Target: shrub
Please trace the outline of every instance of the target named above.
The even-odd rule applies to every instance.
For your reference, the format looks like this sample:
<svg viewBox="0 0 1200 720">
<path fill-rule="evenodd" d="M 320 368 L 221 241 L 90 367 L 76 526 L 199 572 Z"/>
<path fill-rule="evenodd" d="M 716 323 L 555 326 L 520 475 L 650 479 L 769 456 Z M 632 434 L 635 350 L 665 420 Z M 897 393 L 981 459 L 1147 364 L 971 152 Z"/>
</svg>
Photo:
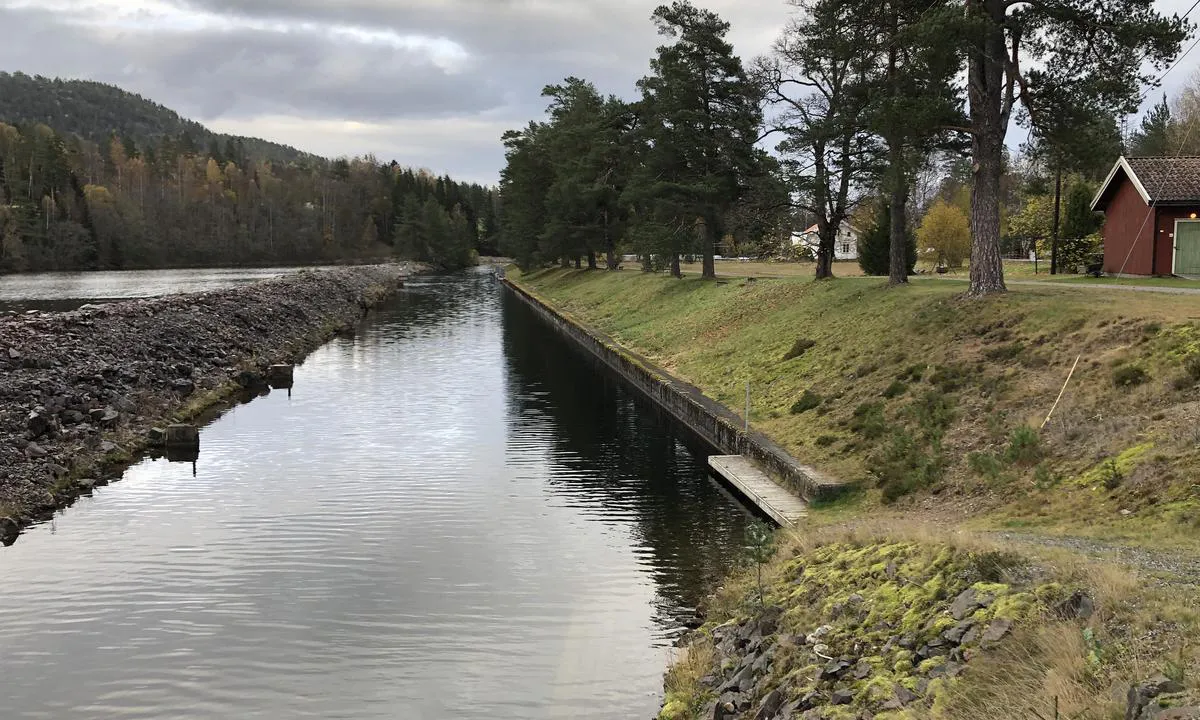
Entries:
<svg viewBox="0 0 1200 720">
<path fill-rule="evenodd" d="M 925 374 L 926 365 L 911 365 L 899 374 L 896 379 L 900 381 L 919 382 Z"/>
<path fill-rule="evenodd" d="M 873 225 L 861 238 L 858 245 L 860 266 L 865 275 L 884 276 L 888 275 L 890 270 L 891 232 L 891 220 L 890 203 L 881 202 Z M 917 261 L 916 237 L 910 231 L 906 239 L 907 273 L 912 273 Z"/>
<path fill-rule="evenodd" d="M 1025 349 L 1024 342 L 1016 341 L 990 348 L 984 352 L 985 357 L 992 361 L 1001 362 L 1009 361 L 1019 356 Z"/>
<path fill-rule="evenodd" d="M 917 490 L 931 486 L 941 479 L 945 464 L 939 443 L 934 443 L 932 448 L 927 448 L 905 429 L 896 429 L 891 434 L 887 443 L 868 459 L 868 471 L 875 475 L 878 485 L 883 491 L 882 498 L 885 503 L 890 503 Z"/>
<path fill-rule="evenodd" d="M 953 421 L 954 417 L 953 402 L 951 398 L 934 390 L 928 390 L 908 408 L 908 413 L 917 423 L 928 439 L 940 440 L 943 433 Z"/>
<path fill-rule="evenodd" d="M 855 378 L 861 378 L 866 377 L 879 370 L 879 365 L 870 363 L 861 365 L 855 370 Z"/>
<path fill-rule="evenodd" d="M 889 399 L 892 399 L 904 394 L 908 389 L 908 385 L 900 380 L 895 380 L 883 391 L 882 396 Z"/>
<path fill-rule="evenodd" d="M 1002 473 L 1003 467 L 1000 461 L 991 453 L 972 452 L 968 457 L 968 463 L 973 472 L 981 476 L 994 480 L 998 479 Z"/>
<path fill-rule="evenodd" d="M 931 383 L 937 386 L 943 392 L 947 393 L 955 391 L 965 385 L 970 374 L 968 369 L 958 366 L 938 366 L 929 379 Z"/>
<path fill-rule="evenodd" d="M 1122 365 L 1115 368 L 1112 373 L 1112 379 L 1115 386 L 1122 387 L 1129 387 L 1139 385 L 1144 383 L 1148 380 L 1148 376 L 1145 370 L 1139 366 L 1135 365 Z"/>
<path fill-rule="evenodd" d="M 1173 377 L 1171 384 L 1172 388 L 1177 391 L 1183 391 L 1191 388 L 1196 384 L 1197 380 L 1190 373 L 1184 372 Z M 1154 418 L 1158 419 L 1162 418 Z"/>
<path fill-rule="evenodd" d="M 1184 370 L 1196 381 L 1200 381 L 1200 353 L 1187 356 L 1184 361 Z"/>
<path fill-rule="evenodd" d="M 823 401 L 823 397 L 811 390 L 806 390 L 803 394 L 800 399 L 795 402 L 791 408 L 791 414 L 798 415 L 818 407 Z"/>
<path fill-rule="evenodd" d="M 799 357 L 816 345 L 815 341 L 805 338 L 801 338 L 796 340 L 793 346 L 783 357 L 783 361 L 791 360 Z"/>
<path fill-rule="evenodd" d="M 1043 463 L 1038 465 L 1034 474 L 1034 483 L 1037 488 L 1044 490 L 1051 488 L 1061 482 L 1061 477 L 1053 473 L 1047 464 Z"/>
<path fill-rule="evenodd" d="M 1104 487 L 1109 490 L 1114 490 L 1120 486 L 1124 480 L 1124 476 L 1115 459 L 1111 459 L 1105 464 L 1104 471 Z"/>
<path fill-rule="evenodd" d="M 1022 426 L 1017 428 L 1010 434 L 1008 447 L 1005 454 L 1005 459 L 1010 462 L 1023 465 L 1033 465 L 1042 459 L 1043 450 L 1039 434 L 1034 428 L 1027 426 Z"/>
<path fill-rule="evenodd" d="M 815 442 L 818 447 L 828 447 L 837 441 L 837 436 L 826 434 L 817 437 Z"/>
<path fill-rule="evenodd" d="M 882 436 L 887 431 L 887 425 L 883 413 L 883 407 L 881 403 L 862 403 L 855 409 L 849 424 L 851 430 L 867 439 L 874 439 Z"/>
</svg>

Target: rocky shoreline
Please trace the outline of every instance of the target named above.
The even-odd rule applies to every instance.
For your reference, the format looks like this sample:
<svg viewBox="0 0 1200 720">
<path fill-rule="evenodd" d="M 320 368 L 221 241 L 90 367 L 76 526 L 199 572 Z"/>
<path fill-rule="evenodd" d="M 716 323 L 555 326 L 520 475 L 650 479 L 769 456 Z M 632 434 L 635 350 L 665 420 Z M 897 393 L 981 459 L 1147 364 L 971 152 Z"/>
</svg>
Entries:
<svg viewBox="0 0 1200 720">
<path fill-rule="evenodd" d="M 366 311 L 391 295 L 418 267 L 411 264 L 390 264 L 309 271 L 225 290 L 83 307 L 72 312 L 0 317 L 0 543 L 11 544 L 28 523 L 44 518 L 113 478 L 149 443 L 153 429 L 167 423 L 189 419 L 243 392 L 261 388 L 271 364 L 297 362 L 340 331 L 355 325 Z"/>
</svg>

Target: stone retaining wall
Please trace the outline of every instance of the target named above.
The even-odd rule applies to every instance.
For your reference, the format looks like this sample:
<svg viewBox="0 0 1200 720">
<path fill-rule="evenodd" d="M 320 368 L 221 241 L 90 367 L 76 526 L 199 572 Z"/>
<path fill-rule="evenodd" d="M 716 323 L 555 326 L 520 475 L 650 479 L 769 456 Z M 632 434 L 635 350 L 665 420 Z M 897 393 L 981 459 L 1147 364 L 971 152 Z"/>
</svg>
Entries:
<svg viewBox="0 0 1200 720">
<path fill-rule="evenodd" d="M 847 488 L 846 484 L 798 461 L 772 440 L 752 428 L 746 433 L 743 419 L 721 404 L 704 395 L 698 388 L 673 376 L 647 359 L 621 346 L 610 337 L 586 326 L 560 311 L 528 289 L 510 280 L 505 280 L 506 286 L 531 306 L 533 310 L 561 335 L 570 339 L 600 360 L 631 385 L 723 454 L 734 454 L 748 456 L 778 482 L 808 500 L 831 498 Z"/>
</svg>

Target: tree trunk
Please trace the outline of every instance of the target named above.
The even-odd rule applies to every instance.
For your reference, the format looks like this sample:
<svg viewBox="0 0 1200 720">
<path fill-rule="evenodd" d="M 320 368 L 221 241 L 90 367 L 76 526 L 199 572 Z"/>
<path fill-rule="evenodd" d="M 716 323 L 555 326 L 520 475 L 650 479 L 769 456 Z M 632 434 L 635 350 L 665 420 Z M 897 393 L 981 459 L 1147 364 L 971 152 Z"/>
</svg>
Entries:
<svg viewBox="0 0 1200 720">
<path fill-rule="evenodd" d="M 704 223 L 705 227 L 705 239 L 702 270 L 702 278 L 707 279 L 715 279 L 715 250 L 721 239 L 721 230 L 718 222 L 710 218 L 706 218 Z"/>
<path fill-rule="evenodd" d="M 597 270 L 597 259 L 595 251 L 589 250 L 587 255 L 588 263 L 588 270 Z"/>
<path fill-rule="evenodd" d="M 582 260 L 580 256 L 576 256 L 574 260 L 574 266 L 576 270 L 582 269 Z"/>
<path fill-rule="evenodd" d="M 671 257 L 670 270 L 671 275 L 676 278 L 682 278 L 682 274 L 680 264 L 680 257 L 678 253 L 674 253 Z"/>
<path fill-rule="evenodd" d="M 834 278 L 832 266 L 834 256 L 835 232 L 828 229 L 819 229 L 819 241 L 816 256 L 816 279 L 830 279 Z"/>
<path fill-rule="evenodd" d="M 1051 247 L 1051 264 L 1050 275 L 1057 275 L 1058 269 L 1058 250 L 1060 230 L 1061 197 L 1062 189 L 1062 177 L 1061 162 L 1056 167 L 1055 194 L 1054 214 L 1052 226 Z"/>
<path fill-rule="evenodd" d="M 1000 244 L 1000 184 L 1004 143 L 1008 118 L 1005 108 L 1008 101 L 1004 84 L 1004 59 L 1007 53 L 1003 28 L 1005 5 L 1004 0 L 968 0 L 968 12 L 978 13 L 981 28 L 975 44 L 968 52 L 968 82 L 969 110 L 972 128 L 972 151 L 974 162 L 974 181 L 971 199 L 972 245 L 969 294 L 978 296 L 1005 291 Z"/>
<path fill-rule="evenodd" d="M 561 257 L 560 265 L 562 269 L 570 269 L 570 258 L 565 255 Z"/>
<path fill-rule="evenodd" d="M 606 255 L 606 266 L 609 271 L 617 270 L 619 266 L 619 262 L 616 256 L 614 243 L 609 230 L 609 217 L 608 210 L 604 210 L 604 240 Z"/>
<path fill-rule="evenodd" d="M 907 283 L 909 271 L 907 217 L 908 187 L 902 173 L 898 173 L 891 191 L 890 222 L 889 285 L 893 286 Z"/>
<path fill-rule="evenodd" d="M 890 209 L 889 286 L 908 283 L 907 205 L 909 193 L 908 179 L 904 167 L 904 146 L 897 140 L 889 143 Z"/>
<path fill-rule="evenodd" d="M 904 143 L 894 132 L 888 142 L 890 186 L 890 218 L 889 287 L 908 283 L 907 222 L 906 208 L 909 192 L 907 176 L 905 170 Z M 889 45 L 887 76 L 891 92 L 894 113 L 900 99 L 901 89 L 898 80 L 898 55 L 899 17 L 894 3 L 891 7 L 891 35 L 892 41 Z"/>
</svg>

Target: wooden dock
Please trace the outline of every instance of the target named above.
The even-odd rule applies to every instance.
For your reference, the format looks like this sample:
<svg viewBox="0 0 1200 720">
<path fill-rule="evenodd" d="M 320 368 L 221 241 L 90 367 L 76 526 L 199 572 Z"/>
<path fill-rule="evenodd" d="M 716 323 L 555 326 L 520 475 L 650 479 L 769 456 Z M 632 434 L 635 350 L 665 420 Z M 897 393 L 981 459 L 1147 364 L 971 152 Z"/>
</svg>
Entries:
<svg viewBox="0 0 1200 720">
<path fill-rule="evenodd" d="M 741 455 L 709 456 L 709 466 L 741 495 L 782 527 L 788 528 L 797 526 L 807 513 L 806 505 L 804 501 L 773 481 L 749 460 Z"/>
</svg>

